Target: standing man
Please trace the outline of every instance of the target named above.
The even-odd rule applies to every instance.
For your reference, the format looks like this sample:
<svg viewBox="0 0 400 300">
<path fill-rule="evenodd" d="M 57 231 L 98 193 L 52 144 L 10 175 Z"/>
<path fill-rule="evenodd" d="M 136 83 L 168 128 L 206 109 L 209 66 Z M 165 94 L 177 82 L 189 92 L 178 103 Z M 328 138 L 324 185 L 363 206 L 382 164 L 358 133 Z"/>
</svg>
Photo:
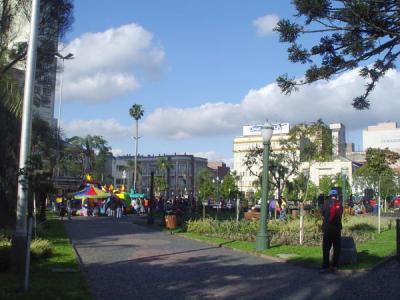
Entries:
<svg viewBox="0 0 400 300">
<path fill-rule="evenodd" d="M 341 244 L 341 236 L 342 222 L 341 222 L 343 211 L 343 207 L 341 203 L 338 198 L 338 192 L 333 189 L 328 194 L 329 198 L 325 202 L 322 208 L 322 212 L 323 222 L 322 226 L 323 234 L 323 244 L 322 248 L 323 252 L 323 260 L 322 269 L 319 271 L 322 273 L 326 273 L 330 271 L 335 272 L 338 267 L 340 254 Z M 330 250 L 333 245 L 333 259 L 332 264 L 330 267 L 329 256 Z"/>
</svg>

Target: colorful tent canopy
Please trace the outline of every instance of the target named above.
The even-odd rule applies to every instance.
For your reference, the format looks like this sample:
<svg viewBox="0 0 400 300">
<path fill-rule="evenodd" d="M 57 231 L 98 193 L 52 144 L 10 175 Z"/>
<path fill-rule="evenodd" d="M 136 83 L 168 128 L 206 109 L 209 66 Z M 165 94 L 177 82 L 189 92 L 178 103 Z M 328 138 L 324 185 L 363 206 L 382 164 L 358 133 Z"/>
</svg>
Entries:
<svg viewBox="0 0 400 300">
<path fill-rule="evenodd" d="M 78 192 L 74 194 L 74 198 L 77 199 L 84 199 L 86 198 L 91 199 L 95 199 L 106 198 L 110 197 L 110 194 L 105 192 L 91 184 L 88 184 L 83 190 Z"/>
<path fill-rule="evenodd" d="M 130 200 L 130 194 L 126 192 L 122 192 L 114 194 L 119 198 L 125 200 Z"/>
</svg>

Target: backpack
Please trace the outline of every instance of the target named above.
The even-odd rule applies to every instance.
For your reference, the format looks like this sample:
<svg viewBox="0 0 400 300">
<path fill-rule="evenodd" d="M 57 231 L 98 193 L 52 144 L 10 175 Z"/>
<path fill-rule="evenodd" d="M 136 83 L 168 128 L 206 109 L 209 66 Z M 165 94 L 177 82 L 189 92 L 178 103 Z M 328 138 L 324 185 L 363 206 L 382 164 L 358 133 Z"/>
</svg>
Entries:
<svg viewBox="0 0 400 300">
<path fill-rule="evenodd" d="M 335 199 L 336 200 L 333 200 L 329 209 L 328 223 L 331 224 L 337 225 L 340 224 L 342 212 L 342 208 L 341 204 L 339 200 Z"/>
</svg>

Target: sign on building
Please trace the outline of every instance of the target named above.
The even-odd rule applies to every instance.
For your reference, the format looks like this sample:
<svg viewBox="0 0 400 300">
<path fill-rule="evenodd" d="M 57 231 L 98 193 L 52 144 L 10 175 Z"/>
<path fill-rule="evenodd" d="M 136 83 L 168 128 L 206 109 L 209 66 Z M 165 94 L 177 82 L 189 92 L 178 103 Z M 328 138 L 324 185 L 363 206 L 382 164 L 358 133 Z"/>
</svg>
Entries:
<svg viewBox="0 0 400 300">
<path fill-rule="evenodd" d="M 249 136 L 260 135 L 261 133 L 261 129 L 263 125 L 246 125 L 248 126 L 243 126 L 243 136 Z M 273 129 L 273 134 L 285 134 L 289 133 L 289 129 L 290 129 L 289 123 L 274 123 L 273 125 L 272 123 Z"/>
</svg>

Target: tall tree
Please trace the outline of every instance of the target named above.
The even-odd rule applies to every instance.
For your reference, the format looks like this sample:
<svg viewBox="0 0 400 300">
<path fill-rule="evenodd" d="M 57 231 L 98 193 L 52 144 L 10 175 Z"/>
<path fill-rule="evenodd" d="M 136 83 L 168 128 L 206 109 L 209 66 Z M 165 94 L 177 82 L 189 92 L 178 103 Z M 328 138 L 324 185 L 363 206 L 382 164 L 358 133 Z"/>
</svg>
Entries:
<svg viewBox="0 0 400 300">
<path fill-rule="evenodd" d="M 195 178 L 197 189 L 202 199 L 206 199 L 211 196 L 215 194 L 215 188 L 213 182 L 212 184 L 213 175 L 210 170 L 206 169 L 208 168 L 203 168 L 196 173 Z"/>
<path fill-rule="evenodd" d="M 25 62 L 27 49 L 27 43 L 17 41 L 18 35 L 16 31 L 20 26 L 15 26 L 16 22 L 19 25 L 27 24 L 29 20 L 31 4 L 31 0 L 3 0 L 0 4 L 0 114 L 0 134 L 2 138 L 0 145 L 0 215 L 7 214 L 14 215 L 17 183 L 19 142 L 22 105 L 22 98 L 20 94 L 20 88 L 11 69 L 17 65 Z M 52 44 L 48 42 L 50 38 L 62 39 L 64 35 L 70 27 L 73 21 L 72 12 L 73 9 L 72 0 L 49 0 L 43 3 L 40 24 L 39 33 L 41 41 L 38 51 L 37 63 L 43 66 L 42 70 L 48 70 L 52 61 L 54 61 L 55 46 L 57 43 Z M 45 74 L 36 71 L 36 78 Z"/>
<path fill-rule="evenodd" d="M 236 195 L 238 194 L 238 188 L 237 186 L 235 177 L 232 175 L 228 174 L 224 176 L 223 181 L 221 185 L 220 190 L 221 194 L 224 199 L 230 199 Z"/>
<path fill-rule="evenodd" d="M 26 59 L 27 51 L 27 41 L 21 42 L 16 40 L 17 36 L 22 33 L 15 31 L 20 27 L 18 22 L 28 23 L 30 19 L 31 0 L 3 0 L 0 9 L 0 21 L 2 25 L 0 27 L 0 58 L 4 55 L 6 59 L 0 67 L 0 78 L 12 68 Z M 37 65 L 48 65 L 48 63 L 54 61 L 54 55 L 57 50 L 55 41 L 62 40 L 72 25 L 73 21 L 73 0 L 41 0 L 41 9 L 39 25 L 39 38 L 40 42 L 38 47 L 37 60 Z M 50 69 L 46 68 L 39 68 L 36 77 L 41 76 Z"/>
<path fill-rule="evenodd" d="M 139 135 L 138 137 L 139 132 L 138 125 L 138 121 L 140 120 L 144 113 L 144 110 L 142 109 L 142 105 L 138 104 L 134 104 L 129 110 L 129 113 L 131 117 L 135 119 L 136 123 L 136 127 L 135 146 L 135 161 L 134 178 L 134 182 L 133 187 L 135 191 L 136 189 L 137 169 L 137 163 L 138 147 L 138 143 Z"/>
<path fill-rule="evenodd" d="M 87 135 L 86 137 L 75 136 L 67 140 L 67 145 L 65 145 L 65 149 L 70 149 L 65 151 L 62 156 L 63 166 L 68 166 L 70 170 L 79 171 L 79 175 L 82 176 L 88 171 L 93 174 L 94 177 L 102 180 L 105 172 L 105 163 L 107 158 L 110 154 L 111 147 L 109 147 L 107 141 L 103 137 Z"/>
<path fill-rule="evenodd" d="M 368 148 L 366 152 L 366 163 L 361 167 L 355 171 L 354 176 L 354 185 L 357 189 L 361 190 L 365 190 L 367 188 L 371 188 L 377 191 L 381 185 L 383 179 L 388 185 L 387 190 L 390 190 L 390 185 L 395 181 L 394 177 L 395 173 L 392 168 L 395 164 L 399 162 L 400 158 L 399 154 L 388 149 Z"/>
<path fill-rule="evenodd" d="M 365 65 L 360 70 L 360 76 L 368 80 L 364 93 L 353 99 L 353 106 L 357 109 L 366 109 L 370 107 L 369 95 L 376 85 L 380 78 L 384 76 L 388 70 L 395 68 L 395 62 L 400 54 L 399 44 L 400 40 L 400 25 L 399 21 L 400 3 L 396 0 L 373 1 L 367 0 L 293 0 L 293 4 L 297 12 L 296 16 L 301 23 L 293 22 L 287 19 L 280 20 L 275 30 L 279 32 L 281 42 L 289 43 L 288 57 L 291 62 L 310 65 L 305 73 L 304 79 L 296 80 L 287 74 L 278 77 L 277 82 L 284 93 L 289 94 L 299 86 L 321 80 L 329 80 L 335 75 Z M 305 34 L 313 34 L 320 39 L 316 44 L 309 49 L 305 47 L 298 41 L 300 37 L 306 39 Z"/>
<path fill-rule="evenodd" d="M 162 192 L 167 191 L 167 199 L 169 196 L 169 181 L 170 175 L 169 177 L 170 170 L 172 166 L 171 162 L 165 157 L 158 157 L 156 161 L 156 169 L 161 175 L 162 180 L 159 179 L 158 182 L 162 188 Z"/>
</svg>

